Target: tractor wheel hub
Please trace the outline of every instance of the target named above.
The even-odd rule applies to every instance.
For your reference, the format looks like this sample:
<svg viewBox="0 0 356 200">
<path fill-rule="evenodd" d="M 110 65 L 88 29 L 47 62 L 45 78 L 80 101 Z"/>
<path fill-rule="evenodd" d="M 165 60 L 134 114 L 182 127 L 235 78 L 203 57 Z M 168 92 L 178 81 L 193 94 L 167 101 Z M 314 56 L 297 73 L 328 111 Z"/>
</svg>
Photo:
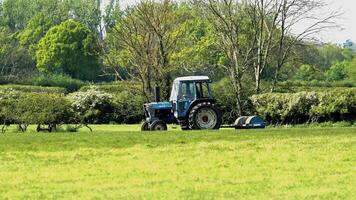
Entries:
<svg viewBox="0 0 356 200">
<path fill-rule="evenodd" d="M 218 117 L 216 112 L 210 108 L 202 108 L 197 112 L 196 119 L 196 124 L 202 129 L 213 129 L 217 123 L 217 121 Z"/>
</svg>

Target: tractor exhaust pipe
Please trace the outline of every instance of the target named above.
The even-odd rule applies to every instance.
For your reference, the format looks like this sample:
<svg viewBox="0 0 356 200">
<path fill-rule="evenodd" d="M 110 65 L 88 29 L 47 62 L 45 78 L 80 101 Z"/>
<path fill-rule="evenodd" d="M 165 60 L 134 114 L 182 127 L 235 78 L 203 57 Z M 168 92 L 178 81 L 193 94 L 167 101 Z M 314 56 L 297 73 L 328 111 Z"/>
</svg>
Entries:
<svg viewBox="0 0 356 200">
<path fill-rule="evenodd" d="M 161 87 L 157 86 L 155 88 L 155 98 L 156 102 L 160 102 L 160 88 Z"/>
</svg>

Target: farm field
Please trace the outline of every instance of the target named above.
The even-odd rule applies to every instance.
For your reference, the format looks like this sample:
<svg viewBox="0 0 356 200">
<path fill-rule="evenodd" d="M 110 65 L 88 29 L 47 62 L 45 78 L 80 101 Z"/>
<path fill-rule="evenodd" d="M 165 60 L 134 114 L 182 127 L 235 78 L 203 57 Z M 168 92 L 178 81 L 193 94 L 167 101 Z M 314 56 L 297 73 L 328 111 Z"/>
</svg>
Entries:
<svg viewBox="0 0 356 200">
<path fill-rule="evenodd" d="M 192 131 L 183 132 L 178 129 L 160 133 L 141 133 L 138 125 L 117 126 L 111 125 L 95 126 L 93 134 L 84 128 L 77 133 L 34 133 L 34 127 L 27 133 L 17 133 L 10 131 L 5 134 L 0 134 L 0 199 L 198 199 L 354 199 L 356 195 L 356 128 L 304 128 L 249 130 Z"/>
</svg>

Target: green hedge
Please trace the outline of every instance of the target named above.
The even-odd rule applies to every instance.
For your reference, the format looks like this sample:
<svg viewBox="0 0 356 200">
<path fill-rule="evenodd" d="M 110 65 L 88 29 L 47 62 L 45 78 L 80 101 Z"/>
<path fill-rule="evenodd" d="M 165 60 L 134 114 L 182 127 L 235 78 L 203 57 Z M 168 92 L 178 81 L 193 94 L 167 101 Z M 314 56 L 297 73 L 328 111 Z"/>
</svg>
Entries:
<svg viewBox="0 0 356 200">
<path fill-rule="evenodd" d="M 69 94 L 65 97 L 63 93 L 56 93 L 57 91 L 50 93 L 46 90 L 44 91 L 36 89 L 26 90 L 26 93 L 22 90 L 16 90 L 9 88 L 0 91 L 0 129 L 12 124 L 18 124 L 25 131 L 28 124 L 37 124 L 40 131 L 43 124 L 49 128 L 64 124 L 74 124 L 87 126 L 89 124 L 125 123 L 138 123 L 144 118 L 143 111 L 144 98 L 140 95 L 138 91 L 133 91 L 127 90 L 110 94 L 102 91 L 96 87 L 91 87 L 85 91 L 81 91 Z"/>
<path fill-rule="evenodd" d="M 52 93 L 63 94 L 67 92 L 65 88 L 57 87 L 44 87 L 40 86 L 22 85 L 14 85 L 8 84 L 10 85 L 0 85 L 0 91 L 8 91 L 12 90 L 20 92 L 29 93 L 33 92 L 34 93 Z"/>
<path fill-rule="evenodd" d="M 98 90 L 108 93 L 113 94 L 128 91 L 133 92 L 136 94 L 140 94 L 142 89 L 141 86 L 142 85 L 137 82 L 129 81 L 119 81 L 121 82 L 107 83 L 95 84 L 95 88 Z M 93 86 L 91 85 L 87 85 L 80 88 L 81 93 L 92 89 Z"/>
<path fill-rule="evenodd" d="M 78 90 L 83 86 L 87 84 L 87 83 L 77 79 L 74 79 L 68 76 L 64 75 L 45 75 L 41 74 L 36 76 L 32 79 L 32 84 L 37 86 L 56 87 L 64 88 L 69 92 L 73 92 Z"/>
<path fill-rule="evenodd" d="M 68 100 L 61 94 L 37 93 L 25 93 L 12 90 L 8 91 L 0 91 L 0 121 L 3 126 L 1 131 L 4 132 L 6 127 L 11 124 L 19 124 L 22 130 L 24 132 L 29 124 L 37 124 L 39 129 L 41 125 L 46 125 L 53 128 L 60 124 L 69 123 L 73 115 L 72 109 Z"/>
<path fill-rule="evenodd" d="M 97 90 L 110 94 L 112 97 L 115 109 L 115 117 L 110 122 L 132 124 L 141 122 L 144 117 L 143 104 L 147 101 L 142 94 L 141 89 L 141 85 L 136 82 L 125 81 L 121 81 L 123 82 L 119 82 L 111 84 L 98 84 L 93 87 Z M 80 92 L 86 92 L 92 90 L 93 86 L 85 86 L 80 89 Z"/>
<path fill-rule="evenodd" d="M 322 81 L 314 80 L 310 81 L 296 80 L 288 80 L 290 81 L 285 81 L 277 83 L 277 87 L 275 89 L 276 92 L 288 93 L 292 93 L 306 91 L 322 91 L 326 89 L 328 90 L 337 89 L 345 89 L 349 88 L 356 87 L 356 82 L 351 80 L 335 81 Z"/>
<path fill-rule="evenodd" d="M 338 121 L 347 120 L 355 120 L 356 116 L 356 88 L 349 88 L 351 89 L 335 90 L 328 90 L 317 92 L 282 93 L 269 93 L 253 96 L 251 99 L 252 104 L 256 113 L 257 114 L 263 117 L 269 122 L 273 124 L 296 124 L 308 122 Z"/>
</svg>

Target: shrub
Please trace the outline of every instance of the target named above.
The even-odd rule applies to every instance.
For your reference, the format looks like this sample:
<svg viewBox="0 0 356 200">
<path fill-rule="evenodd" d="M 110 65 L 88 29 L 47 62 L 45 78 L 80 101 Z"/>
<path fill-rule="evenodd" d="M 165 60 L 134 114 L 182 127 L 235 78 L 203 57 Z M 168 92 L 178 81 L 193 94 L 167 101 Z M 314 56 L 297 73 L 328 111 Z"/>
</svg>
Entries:
<svg viewBox="0 0 356 200">
<path fill-rule="evenodd" d="M 101 91 L 111 94 L 115 94 L 126 91 L 130 91 L 135 93 L 139 93 L 141 90 L 141 84 L 137 82 L 129 81 L 121 81 L 117 82 L 109 83 L 97 84 L 96 83 L 95 88 Z M 92 89 L 92 86 L 88 85 L 80 88 L 80 91 L 84 92 L 89 90 Z"/>
<path fill-rule="evenodd" d="M 20 99 L 17 101 L 16 108 L 17 117 L 16 118 L 17 121 L 23 124 L 32 124 L 43 125 L 48 125 L 51 132 L 51 127 L 55 127 L 61 124 L 68 123 L 72 117 L 72 113 L 70 107 L 70 103 L 63 95 L 55 94 L 33 93 L 27 93 L 29 94 L 22 95 Z"/>
<path fill-rule="evenodd" d="M 5 92 L 0 92 L 0 118 L 3 124 L 7 126 L 11 124 L 19 124 L 22 130 L 25 131 L 28 124 L 47 125 L 51 127 L 55 127 L 58 125 L 69 122 L 72 115 L 69 102 L 63 95 L 59 94 L 37 93 L 21 93 L 13 90 L 9 90 Z M 4 132 L 4 125 L 2 131 Z"/>
<path fill-rule="evenodd" d="M 101 91 L 94 87 L 84 92 L 78 92 L 72 93 L 67 96 L 71 103 L 71 106 L 74 111 L 75 116 L 74 122 L 86 125 L 92 123 L 98 124 L 99 123 L 108 123 L 115 119 L 115 107 L 112 95 Z"/>
<path fill-rule="evenodd" d="M 141 86 L 138 82 L 125 81 L 122 81 L 109 84 L 108 83 L 104 84 L 99 84 L 95 86 L 97 90 L 103 91 L 112 95 L 115 107 L 115 116 L 112 122 L 121 123 L 126 123 L 130 124 L 135 123 L 139 123 L 144 118 L 143 105 L 146 100 L 141 92 Z M 84 86 L 79 90 L 84 92 L 89 90 L 93 87 L 89 86 Z"/>
<path fill-rule="evenodd" d="M 233 123 L 237 118 L 238 117 L 236 101 L 237 98 L 232 87 L 232 85 L 229 79 L 225 78 L 226 79 L 223 79 L 218 82 L 214 82 L 212 85 L 212 91 L 213 97 L 216 99 L 216 103 L 223 115 L 223 122 L 226 123 Z M 254 92 L 253 87 L 249 87 L 250 89 L 249 91 L 247 87 L 246 87 L 242 97 L 243 109 L 244 115 L 249 115 L 251 112 L 251 108 L 249 98 Z M 249 81 L 248 80 L 244 80 L 244 85 L 247 85 Z"/>
<path fill-rule="evenodd" d="M 1 91 L 0 89 L 0 122 L 2 126 L 1 131 L 2 132 L 4 133 L 6 131 L 6 127 L 10 125 L 11 124 L 18 123 L 16 122 L 17 114 L 16 116 L 17 100 L 19 99 L 20 95 L 20 93 L 13 90 Z"/>
<path fill-rule="evenodd" d="M 288 93 L 270 93 L 252 96 L 251 100 L 257 114 L 263 117 L 272 124 L 289 123 L 295 124 L 299 123 L 310 122 L 329 121 L 352 120 L 355 118 L 356 108 L 356 89 L 352 88 L 353 89 L 336 90 L 332 90 L 320 92 L 310 92 Z"/>
<path fill-rule="evenodd" d="M 68 76 L 62 75 L 45 75 L 41 74 L 43 75 L 39 75 L 33 78 L 33 84 L 37 86 L 44 86 L 59 87 L 64 88 L 69 92 L 73 92 L 78 90 L 83 86 L 85 85 L 85 82 L 75 79 L 72 78 Z"/>
<path fill-rule="evenodd" d="M 63 88 L 59 87 L 44 87 L 40 86 L 22 85 L 0 85 L 0 91 L 6 92 L 9 91 L 15 91 L 27 93 L 35 92 L 36 93 L 54 93 L 63 94 L 67 91 Z"/>
<path fill-rule="evenodd" d="M 121 123 L 126 123 L 131 124 L 141 122 L 144 117 L 143 105 L 145 101 L 144 100 L 143 96 L 134 92 L 128 91 L 124 91 L 114 95 L 114 99 L 116 107 L 116 114 L 117 118 L 116 122 Z"/>
<path fill-rule="evenodd" d="M 0 84 L 13 84 L 28 85 L 32 84 L 32 82 L 31 80 L 33 75 L 31 73 L 25 74 L 27 75 L 21 74 L 21 76 L 20 77 L 11 75 L 4 76 L 0 76 Z"/>
<path fill-rule="evenodd" d="M 347 90 L 332 91 L 318 92 L 318 104 L 313 105 L 309 113 L 312 121 L 327 120 L 337 121 L 345 119 L 349 119 L 355 117 L 356 109 L 356 89 L 345 89 Z"/>
</svg>

